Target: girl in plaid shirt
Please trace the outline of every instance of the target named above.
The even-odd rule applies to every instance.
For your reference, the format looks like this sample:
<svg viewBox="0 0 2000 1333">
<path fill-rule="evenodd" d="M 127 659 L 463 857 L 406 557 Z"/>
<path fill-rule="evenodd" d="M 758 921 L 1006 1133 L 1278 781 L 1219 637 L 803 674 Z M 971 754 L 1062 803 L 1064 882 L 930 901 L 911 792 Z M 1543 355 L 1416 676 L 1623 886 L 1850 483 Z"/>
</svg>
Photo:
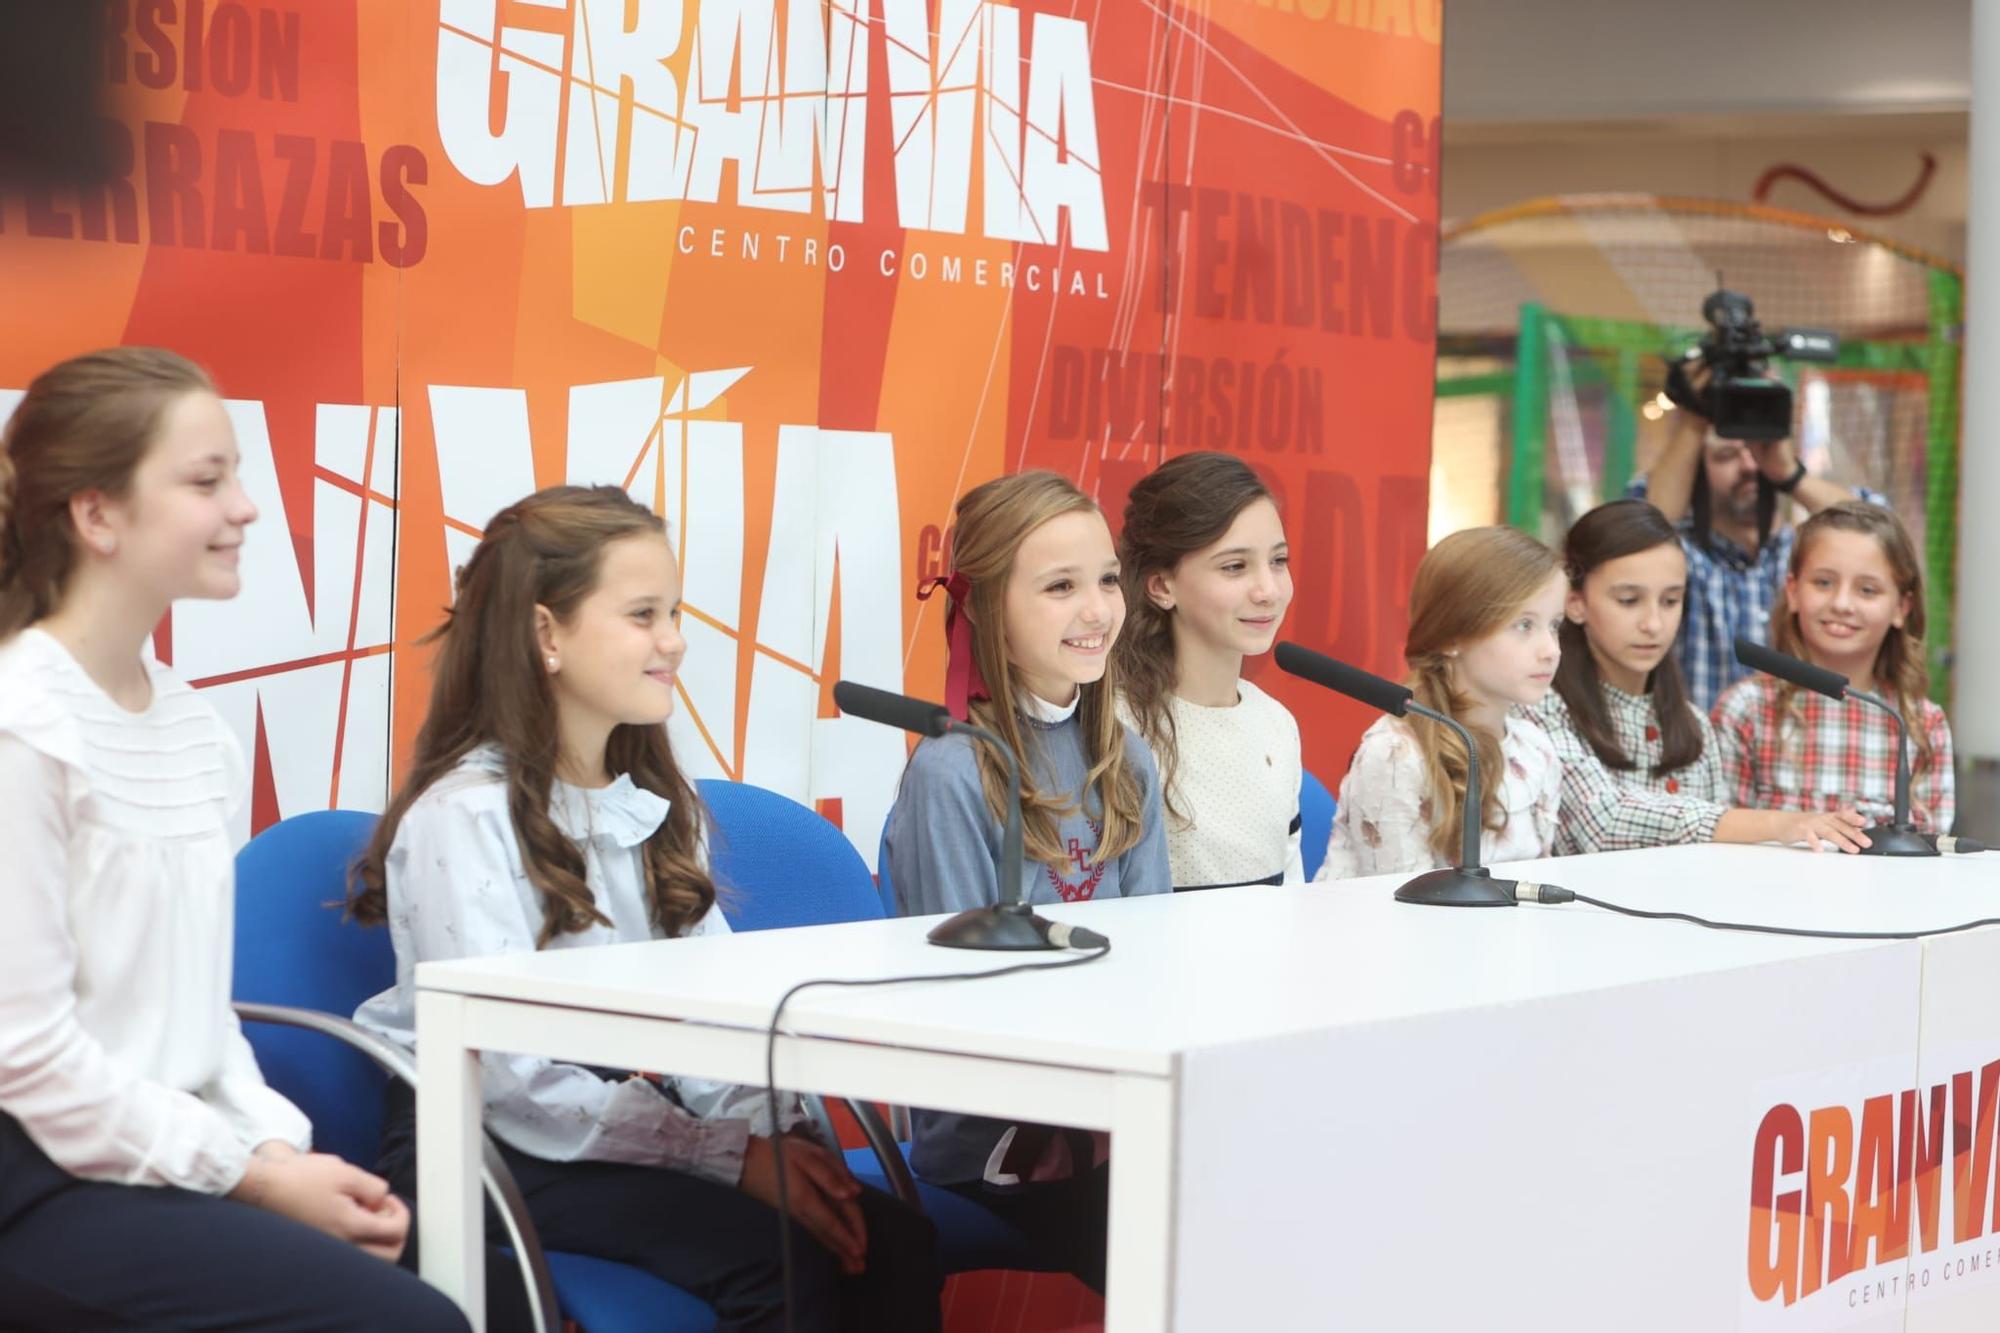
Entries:
<svg viewBox="0 0 2000 1333">
<path fill-rule="evenodd" d="M 1708 719 L 1691 703 L 1672 648 L 1683 617 L 1689 565 L 1675 528 L 1658 509 L 1644 501 L 1630 499 L 1604 504 L 1578 519 L 1565 540 L 1569 583 L 1562 634 L 1563 654 L 1552 692 L 1534 712 L 1548 730 L 1563 765 L 1561 812 L 1554 849 L 1559 855 L 1705 841 L 1805 843 L 1817 852 L 1823 844 L 1853 853 L 1866 843 L 1861 817 L 1850 809 L 1809 812 L 1731 808 Z"/>
<path fill-rule="evenodd" d="M 1893 512 L 1866 502 L 1847 502 L 1824 509 L 1800 528 L 1780 606 L 1773 611 L 1772 647 L 1836 672 L 1898 704 L 1911 749 L 1911 819 L 1921 831 L 1949 832 L 1955 810 L 1950 730 L 1943 710 L 1928 699 L 1923 637 L 1925 615 L 1921 568 L 1907 534 Z M 1881 711 L 1852 699 L 1837 702 L 1761 674 L 1740 680 L 1718 699 L 1713 715 L 1724 781 L 1736 802 L 1798 810 L 1828 810 L 1851 806 L 1877 821 L 1892 818 L 1896 745 L 1894 725 Z"/>
</svg>

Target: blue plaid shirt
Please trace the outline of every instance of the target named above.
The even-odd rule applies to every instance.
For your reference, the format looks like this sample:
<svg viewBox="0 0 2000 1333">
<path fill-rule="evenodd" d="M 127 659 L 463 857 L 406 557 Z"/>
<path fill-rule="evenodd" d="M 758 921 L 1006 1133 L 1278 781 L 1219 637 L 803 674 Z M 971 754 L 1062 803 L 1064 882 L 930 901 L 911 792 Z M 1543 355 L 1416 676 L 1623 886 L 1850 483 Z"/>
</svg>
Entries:
<svg viewBox="0 0 2000 1333">
<path fill-rule="evenodd" d="M 1736 661 L 1733 644 L 1738 636 L 1767 643 L 1772 610 L 1781 593 L 1797 537 L 1793 526 L 1781 522 L 1754 555 L 1712 530 L 1705 540 L 1696 536 L 1691 516 L 1684 516 L 1678 525 L 1689 566 L 1689 579 L 1682 625 L 1675 648 L 1692 702 L 1706 714 L 1725 687 L 1751 672 Z M 1648 499 L 1647 477 L 1634 478 L 1627 491 L 1628 498 Z M 1862 488 L 1854 488 L 1858 499 L 1887 507 L 1887 496 Z"/>
</svg>

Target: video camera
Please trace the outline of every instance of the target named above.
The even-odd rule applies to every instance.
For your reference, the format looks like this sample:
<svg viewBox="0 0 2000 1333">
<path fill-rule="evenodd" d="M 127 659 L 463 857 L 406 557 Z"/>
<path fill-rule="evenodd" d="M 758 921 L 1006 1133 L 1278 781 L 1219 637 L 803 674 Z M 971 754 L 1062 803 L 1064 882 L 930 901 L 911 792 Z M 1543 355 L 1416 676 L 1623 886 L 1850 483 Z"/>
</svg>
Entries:
<svg viewBox="0 0 2000 1333">
<path fill-rule="evenodd" d="M 1789 386 L 1768 374 L 1768 360 L 1777 355 L 1805 361 L 1832 362 L 1838 357 L 1839 335 L 1827 330 L 1796 328 L 1764 334 L 1749 296 L 1718 289 L 1703 302 L 1702 313 L 1711 331 L 1679 361 L 1670 363 L 1667 385 L 1669 399 L 1706 417 L 1720 439 L 1769 442 L 1792 434 L 1793 396 Z M 1688 372 L 1696 362 L 1710 370 L 1706 385 L 1696 390 Z"/>
</svg>

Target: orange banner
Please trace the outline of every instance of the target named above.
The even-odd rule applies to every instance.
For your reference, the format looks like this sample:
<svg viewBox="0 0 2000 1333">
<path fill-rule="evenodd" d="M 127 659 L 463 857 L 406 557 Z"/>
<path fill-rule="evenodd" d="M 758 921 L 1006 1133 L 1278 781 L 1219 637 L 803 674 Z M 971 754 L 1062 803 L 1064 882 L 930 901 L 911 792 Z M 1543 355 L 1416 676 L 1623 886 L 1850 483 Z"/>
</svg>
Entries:
<svg viewBox="0 0 2000 1333">
<path fill-rule="evenodd" d="M 1098 495 L 1115 523 L 1129 484 L 1171 452 L 1217 447 L 1250 459 L 1281 493 L 1299 584 L 1289 635 L 1398 675 L 1406 586 L 1424 545 L 1433 341 L 1440 36 L 1438 0 L 1035 0 L 1015 5 L 962 0 L 133 0 L 119 7 L 104 66 L 118 101 L 108 184 L 0 190 L 0 396 L 55 359 L 97 344 L 161 342 L 209 365 L 227 395 L 262 509 L 242 599 L 178 607 L 158 640 L 163 657 L 208 689 L 258 758 L 253 824 L 328 804 L 377 807 L 427 696 L 419 637 L 448 602 L 450 573 L 495 510 L 532 488 L 565 480 L 620 483 L 665 514 L 684 563 L 690 646 L 675 741 L 691 770 L 768 785 L 835 814 L 870 861 L 905 756 L 902 736 L 837 716 L 826 691 L 836 676 L 937 696 L 943 629 L 913 589 L 941 565 L 953 497 L 1003 469 L 1056 467 Z M 1258 666 L 1256 674 L 1301 716 L 1309 766 L 1336 782 L 1363 718 Z"/>
</svg>

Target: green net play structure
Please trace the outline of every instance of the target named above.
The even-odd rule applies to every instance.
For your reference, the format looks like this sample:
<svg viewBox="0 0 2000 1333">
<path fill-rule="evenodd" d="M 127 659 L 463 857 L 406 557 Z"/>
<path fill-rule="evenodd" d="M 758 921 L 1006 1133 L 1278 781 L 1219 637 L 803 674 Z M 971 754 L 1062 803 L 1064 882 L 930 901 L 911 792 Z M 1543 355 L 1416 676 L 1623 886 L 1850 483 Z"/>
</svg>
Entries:
<svg viewBox="0 0 2000 1333">
<path fill-rule="evenodd" d="M 1698 199 L 1622 194 L 1546 198 L 1446 228 L 1440 257 L 1437 407 L 1433 440 L 1432 537 L 1466 525 L 1506 521 L 1555 541 L 1578 513 L 1622 493 L 1667 438 L 1664 357 L 1677 357 L 1702 337 L 1701 302 L 1719 283 L 1751 297 L 1766 331 L 1798 326 L 1832 329 L 1842 338 L 1839 359 L 1828 365 L 1774 360 L 1770 369 L 1794 388 L 1794 442 L 1812 471 L 1885 493 L 1925 554 L 1933 692 L 1947 700 L 1955 569 L 1963 274 L 1947 262 L 1835 220 L 1769 208 Z"/>
</svg>

